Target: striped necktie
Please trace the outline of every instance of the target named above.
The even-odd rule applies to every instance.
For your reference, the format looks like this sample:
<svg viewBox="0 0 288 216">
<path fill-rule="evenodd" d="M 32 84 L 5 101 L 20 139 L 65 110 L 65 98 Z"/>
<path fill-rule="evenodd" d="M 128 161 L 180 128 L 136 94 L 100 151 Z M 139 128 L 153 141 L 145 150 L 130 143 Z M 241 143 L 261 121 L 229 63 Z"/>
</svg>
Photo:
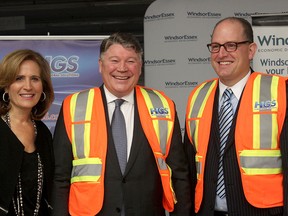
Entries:
<svg viewBox="0 0 288 216">
<path fill-rule="evenodd" d="M 216 192 L 218 196 L 222 199 L 226 196 L 225 189 L 224 181 L 223 160 L 223 155 L 227 140 L 232 123 L 233 119 L 233 108 L 231 102 L 231 97 L 233 93 L 231 89 L 226 89 L 223 94 L 223 103 L 220 110 L 219 117 L 219 124 L 220 140 L 220 144 L 219 163 L 218 176 Z"/>
</svg>

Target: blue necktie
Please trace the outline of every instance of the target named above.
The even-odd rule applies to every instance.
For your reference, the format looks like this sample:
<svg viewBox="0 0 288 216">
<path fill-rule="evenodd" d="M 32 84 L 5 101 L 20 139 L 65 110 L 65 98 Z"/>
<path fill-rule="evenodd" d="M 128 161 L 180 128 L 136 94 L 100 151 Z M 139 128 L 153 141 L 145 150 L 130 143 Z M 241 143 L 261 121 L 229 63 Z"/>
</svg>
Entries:
<svg viewBox="0 0 288 216">
<path fill-rule="evenodd" d="M 119 163 L 122 174 L 124 174 L 127 162 L 127 141 L 126 126 L 124 116 L 120 108 L 120 107 L 123 103 L 126 100 L 121 99 L 117 99 L 113 102 L 115 102 L 115 109 L 113 115 L 111 124 L 114 143 L 116 150 Z"/>
<path fill-rule="evenodd" d="M 223 160 L 223 155 L 227 140 L 232 123 L 233 119 L 233 108 L 231 102 L 231 97 L 233 93 L 231 89 L 226 89 L 223 94 L 223 103 L 220 110 L 219 117 L 219 121 L 220 141 L 220 145 L 219 162 L 218 177 L 216 193 L 221 199 L 225 197 L 226 196 L 225 189 L 224 181 Z"/>
</svg>

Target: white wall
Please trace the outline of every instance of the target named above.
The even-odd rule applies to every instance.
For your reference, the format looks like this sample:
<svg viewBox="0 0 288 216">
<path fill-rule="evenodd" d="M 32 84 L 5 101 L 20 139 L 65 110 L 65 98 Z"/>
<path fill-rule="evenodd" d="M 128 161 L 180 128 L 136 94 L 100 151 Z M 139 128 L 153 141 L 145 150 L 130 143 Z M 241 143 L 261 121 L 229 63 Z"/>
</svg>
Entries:
<svg viewBox="0 0 288 216">
<path fill-rule="evenodd" d="M 144 19 L 144 47 L 145 71 L 144 82 L 146 86 L 158 89 L 163 91 L 175 101 L 182 129 L 184 128 L 185 112 L 188 95 L 195 86 L 206 80 L 216 76 L 210 64 L 210 54 L 206 46 L 210 41 L 212 30 L 215 24 L 220 20 L 228 16 L 233 16 L 242 17 L 251 21 L 250 15 L 262 13 L 273 13 L 286 12 L 288 9 L 288 0 L 282 0 L 267 1 L 261 0 L 164 0 L 157 0 L 150 5 L 146 12 Z"/>
</svg>

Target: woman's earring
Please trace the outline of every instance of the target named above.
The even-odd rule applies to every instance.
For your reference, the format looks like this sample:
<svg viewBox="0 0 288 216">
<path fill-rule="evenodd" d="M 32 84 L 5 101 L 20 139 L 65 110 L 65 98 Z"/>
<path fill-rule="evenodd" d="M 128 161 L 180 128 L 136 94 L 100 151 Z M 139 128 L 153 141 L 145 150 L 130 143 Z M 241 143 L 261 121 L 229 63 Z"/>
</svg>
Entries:
<svg viewBox="0 0 288 216">
<path fill-rule="evenodd" d="M 7 103 L 8 101 L 9 103 L 9 97 L 8 92 L 4 92 L 2 96 L 3 101 Z M 8 99 L 5 98 L 7 93 L 8 97 Z M 46 96 L 46 95 L 45 94 L 45 96 Z"/>
<path fill-rule="evenodd" d="M 42 98 L 41 102 L 44 102 L 46 98 L 46 96 L 45 92 L 42 92 L 43 96 L 43 100 Z"/>
</svg>

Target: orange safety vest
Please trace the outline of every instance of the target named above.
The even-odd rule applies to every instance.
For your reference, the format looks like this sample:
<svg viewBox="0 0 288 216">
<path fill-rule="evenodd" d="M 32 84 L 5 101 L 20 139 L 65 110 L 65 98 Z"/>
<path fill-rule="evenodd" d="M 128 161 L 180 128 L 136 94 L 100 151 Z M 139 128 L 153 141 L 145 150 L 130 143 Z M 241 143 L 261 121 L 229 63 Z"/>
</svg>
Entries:
<svg viewBox="0 0 288 216">
<path fill-rule="evenodd" d="M 248 202 L 252 205 L 259 208 L 267 208 L 279 206 L 283 206 L 283 187 L 282 185 L 283 179 L 279 138 L 284 123 L 286 112 L 286 82 L 284 77 L 272 76 L 257 72 L 253 72 L 249 78 L 245 88 L 243 92 L 237 117 L 235 133 L 235 141 L 238 163 L 241 174 L 242 183 L 245 196 Z M 198 212 L 200 208 L 203 196 L 203 184 L 206 155 L 208 147 L 209 137 L 210 132 L 215 94 L 218 84 L 218 79 L 214 79 L 203 83 L 193 90 L 189 97 L 186 113 L 186 131 L 191 143 L 193 144 L 196 150 L 196 154 L 197 184 L 195 190 L 195 211 Z M 273 188 L 268 186 L 273 184 Z"/>
<path fill-rule="evenodd" d="M 73 157 L 74 157 L 69 198 L 69 212 L 71 215 L 92 216 L 96 215 L 102 208 L 104 197 L 104 177 L 107 148 L 107 137 L 105 113 L 101 93 L 99 88 L 93 88 L 88 90 L 70 95 L 64 100 L 63 107 L 63 112 L 66 130 L 72 145 Z M 173 101 L 171 100 L 161 92 L 151 89 L 136 86 L 135 88 L 141 125 L 153 151 L 156 162 L 161 179 L 163 188 L 163 207 L 170 212 L 174 210 L 174 205 L 177 201 L 172 186 L 172 182 L 171 178 L 172 174 L 171 170 L 166 163 L 166 158 L 169 153 L 172 135 L 174 127 L 175 111 Z"/>
</svg>

